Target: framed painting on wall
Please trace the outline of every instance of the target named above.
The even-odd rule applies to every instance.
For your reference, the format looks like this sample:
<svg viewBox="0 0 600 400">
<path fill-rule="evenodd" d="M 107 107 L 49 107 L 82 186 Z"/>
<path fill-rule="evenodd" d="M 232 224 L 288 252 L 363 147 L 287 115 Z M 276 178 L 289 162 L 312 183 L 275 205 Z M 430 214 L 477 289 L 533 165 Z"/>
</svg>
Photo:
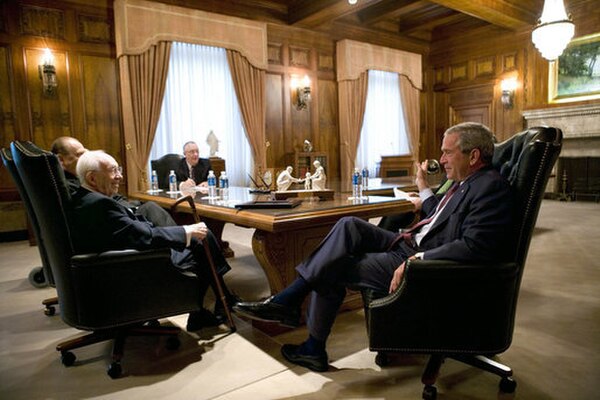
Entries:
<svg viewBox="0 0 600 400">
<path fill-rule="evenodd" d="M 600 33 L 572 40 L 561 56 L 555 61 L 550 63 L 549 80 L 549 103 L 558 103 L 587 100 L 596 99 L 600 99 Z"/>
</svg>

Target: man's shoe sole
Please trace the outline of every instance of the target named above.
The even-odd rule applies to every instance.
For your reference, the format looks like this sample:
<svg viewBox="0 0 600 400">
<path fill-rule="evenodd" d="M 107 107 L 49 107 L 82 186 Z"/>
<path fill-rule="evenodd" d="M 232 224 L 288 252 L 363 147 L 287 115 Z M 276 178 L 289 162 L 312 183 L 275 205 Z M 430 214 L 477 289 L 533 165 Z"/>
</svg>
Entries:
<svg viewBox="0 0 600 400">
<path fill-rule="evenodd" d="M 254 320 L 277 323 L 285 327 L 294 328 L 300 326 L 300 322 L 296 319 L 282 319 L 274 317 L 270 318 L 268 317 L 260 317 L 250 312 L 239 308 L 235 306 L 233 308 L 236 313 L 240 315 L 248 318 Z"/>
</svg>

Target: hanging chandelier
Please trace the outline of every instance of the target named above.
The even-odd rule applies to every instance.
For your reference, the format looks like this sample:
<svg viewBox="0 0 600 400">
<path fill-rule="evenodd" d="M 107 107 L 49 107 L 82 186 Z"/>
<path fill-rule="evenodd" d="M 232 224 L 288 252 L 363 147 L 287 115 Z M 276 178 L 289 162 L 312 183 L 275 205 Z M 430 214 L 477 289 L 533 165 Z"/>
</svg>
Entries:
<svg viewBox="0 0 600 400">
<path fill-rule="evenodd" d="M 535 46 L 540 52 L 544 58 L 550 61 L 556 60 L 562 53 L 570 41 L 574 34 L 574 25 L 570 18 L 565 11 L 563 0 L 545 0 L 542 15 L 537 25 L 532 32 L 532 40 Z"/>
</svg>

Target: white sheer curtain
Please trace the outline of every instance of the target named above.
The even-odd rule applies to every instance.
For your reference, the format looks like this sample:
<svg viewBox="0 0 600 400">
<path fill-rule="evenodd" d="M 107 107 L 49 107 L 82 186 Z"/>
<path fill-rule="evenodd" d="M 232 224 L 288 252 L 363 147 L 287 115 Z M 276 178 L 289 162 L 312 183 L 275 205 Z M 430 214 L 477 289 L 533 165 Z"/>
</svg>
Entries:
<svg viewBox="0 0 600 400">
<path fill-rule="evenodd" d="M 382 155 L 398 155 L 410 153 L 408 138 L 401 102 L 401 97 L 399 87 L 399 77 L 397 73 L 374 70 L 369 70 L 367 96 L 364 120 L 355 162 L 355 166 L 361 169 L 366 165 L 369 169 L 371 178 L 375 176 L 377 167 Z"/>
<path fill-rule="evenodd" d="M 230 185 L 245 186 L 247 179 L 247 173 L 252 170 L 253 161 L 249 144 L 244 130 L 238 103 L 231 77 L 225 49 L 221 48 L 174 42 L 171 51 L 169 69 L 160 119 L 150 156 L 151 160 L 156 159 L 167 153 L 183 154 L 183 143 L 193 140 L 198 144 L 201 157 L 209 158 L 209 147 L 206 141 L 211 130 L 219 140 L 217 156 L 225 159 Z"/>
</svg>

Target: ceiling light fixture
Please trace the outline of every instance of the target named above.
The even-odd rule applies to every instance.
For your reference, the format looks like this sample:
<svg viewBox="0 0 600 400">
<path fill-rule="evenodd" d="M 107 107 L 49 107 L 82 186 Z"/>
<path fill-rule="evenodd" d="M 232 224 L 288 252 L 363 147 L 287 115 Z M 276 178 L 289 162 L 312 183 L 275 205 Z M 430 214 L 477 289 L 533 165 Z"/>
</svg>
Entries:
<svg viewBox="0 0 600 400">
<path fill-rule="evenodd" d="M 553 61 L 559 57 L 569 43 L 574 34 L 574 24 L 566 12 L 563 0 L 545 0 L 542 15 L 538 23 L 532 32 L 532 40 L 535 46 L 546 60 Z"/>
</svg>

